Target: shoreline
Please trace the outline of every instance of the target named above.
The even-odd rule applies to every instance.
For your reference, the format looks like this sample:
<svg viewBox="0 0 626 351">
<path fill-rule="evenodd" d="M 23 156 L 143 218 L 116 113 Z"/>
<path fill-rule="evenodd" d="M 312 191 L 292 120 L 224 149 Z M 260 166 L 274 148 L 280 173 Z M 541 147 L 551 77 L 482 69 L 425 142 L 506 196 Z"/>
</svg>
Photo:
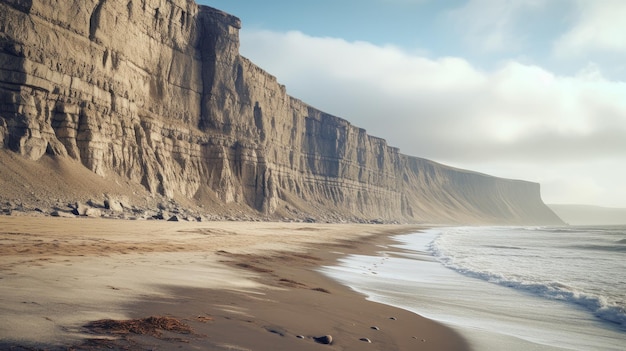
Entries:
<svg viewBox="0 0 626 351">
<path fill-rule="evenodd" d="M 137 268 L 137 258 L 146 261 L 148 270 L 139 269 L 140 274 L 145 275 L 153 265 L 152 259 L 186 260 L 173 275 L 189 277 L 201 274 L 204 281 L 183 284 L 160 277 L 153 268 L 155 281 L 146 291 L 132 285 L 124 285 L 124 277 L 110 272 L 105 283 L 110 292 L 124 297 L 116 308 L 89 321 L 105 319 L 136 321 L 155 316 L 170 318 L 189 327 L 190 332 L 160 331 L 160 336 L 109 329 L 92 330 L 63 328 L 89 338 L 72 341 L 73 350 L 178 348 L 183 349 L 209 348 L 215 350 L 289 350 L 350 349 L 383 348 L 387 350 L 469 350 L 467 343 L 458 333 L 447 327 L 408 311 L 366 300 L 363 296 L 320 272 L 315 268 L 335 264 L 339 258 L 352 253 L 375 254 L 380 245 L 390 244 L 393 235 L 415 231 L 425 226 L 277 223 L 255 222 L 202 223 L 170 225 L 110 220 L 77 223 L 76 220 L 38 219 L 39 225 L 73 225 L 79 234 L 83 224 L 91 228 L 91 233 L 78 235 L 67 234 L 63 237 L 69 246 L 64 249 L 54 232 L 25 221 L 21 230 L 17 219 L 2 234 L 2 273 L 25 273 L 7 263 L 18 254 L 7 242 L 22 234 L 29 234 L 27 242 L 41 240 L 56 244 L 57 249 L 37 251 L 19 245 L 21 266 L 26 262 L 38 262 L 31 268 L 37 271 L 61 261 L 85 265 L 89 258 L 103 254 L 102 249 L 120 253 L 105 259 L 131 258 L 129 269 Z M 54 350 L 55 343 L 0 342 L 0 346 L 34 350 L 41 349 Z M 82 247 L 73 241 L 101 237 L 101 230 L 108 231 L 107 240 L 70 251 L 70 247 Z M 148 236 L 139 235 L 138 240 L 123 234 L 143 226 Z M 321 345 L 312 338 L 331 334 L 333 341 L 331 345 Z M 207 274 L 223 278 L 226 273 L 225 281 L 206 286 Z M 223 235 L 206 238 L 198 237 L 199 232 Z M 210 264 L 215 265 L 204 271 L 190 271 Z M 55 317 L 31 315 L 53 321 Z M 12 282 L 8 274 L 3 279 L 3 283 Z M 160 270 L 172 270 L 172 266 L 163 266 Z M 109 271 L 106 265 L 94 268 Z M 154 228 L 167 227 L 156 234 Z M 5 301 L 0 308 L 10 308 Z M 12 336 L 0 334 L 2 340 Z M 67 253 L 79 255 L 68 258 Z M 67 344 L 57 348 L 67 349 Z M 94 307 L 92 301 L 85 304 Z"/>
</svg>

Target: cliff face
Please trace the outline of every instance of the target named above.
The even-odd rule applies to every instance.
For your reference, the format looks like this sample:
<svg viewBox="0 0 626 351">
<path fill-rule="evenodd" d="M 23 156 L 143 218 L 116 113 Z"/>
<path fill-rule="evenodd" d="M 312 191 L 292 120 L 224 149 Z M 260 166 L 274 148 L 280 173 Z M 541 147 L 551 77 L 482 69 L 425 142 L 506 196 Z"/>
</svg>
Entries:
<svg viewBox="0 0 626 351">
<path fill-rule="evenodd" d="M 0 9 L 0 146 L 33 160 L 49 155 L 77 159 L 88 169 L 104 178 L 112 174 L 142 185 L 151 193 L 191 199 L 199 203 L 215 202 L 243 207 L 262 216 L 295 218 L 316 217 L 331 220 L 373 219 L 451 223 L 559 223 L 559 219 L 541 202 L 538 184 L 491 177 L 400 154 L 399 150 L 342 119 L 320 111 L 286 94 L 276 79 L 238 54 L 240 20 L 221 11 L 197 5 L 191 0 L 3 0 Z"/>
</svg>

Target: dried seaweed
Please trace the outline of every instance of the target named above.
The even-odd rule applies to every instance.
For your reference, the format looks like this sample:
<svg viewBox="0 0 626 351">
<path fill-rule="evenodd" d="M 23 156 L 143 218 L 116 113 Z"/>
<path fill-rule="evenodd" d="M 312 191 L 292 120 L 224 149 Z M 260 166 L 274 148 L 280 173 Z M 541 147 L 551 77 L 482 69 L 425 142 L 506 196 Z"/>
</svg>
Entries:
<svg viewBox="0 0 626 351">
<path fill-rule="evenodd" d="M 191 334 L 193 331 L 190 326 L 173 317 L 164 317 L 153 316 L 142 319 L 118 320 L 105 319 L 91 322 L 85 325 L 86 328 L 95 333 L 101 334 L 118 335 L 134 334 L 143 335 L 148 335 L 156 337 L 161 337 L 163 331 L 168 331 L 183 334 Z"/>
</svg>

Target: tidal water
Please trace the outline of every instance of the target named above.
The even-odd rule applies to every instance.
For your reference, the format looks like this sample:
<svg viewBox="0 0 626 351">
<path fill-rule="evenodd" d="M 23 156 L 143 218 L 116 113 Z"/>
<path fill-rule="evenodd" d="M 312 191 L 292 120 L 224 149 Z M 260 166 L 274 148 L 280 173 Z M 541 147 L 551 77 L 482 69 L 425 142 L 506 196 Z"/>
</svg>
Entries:
<svg viewBox="0 0 626 351">
<path fill-rule="evenodd" d="M 475 350 L 626 350 L 626 226 L 569 227 L 461 227 L 432 229 L 421 233 L 396 236 L 397 244 L 390 247 L 382 247 L 377 256 L 352 255 L 345 258 L 336 266 L 322 268 L 324 273 L 367 295 L 369 299 L 409 310 L 451 326 L 465 336 Z"/>
</svg>

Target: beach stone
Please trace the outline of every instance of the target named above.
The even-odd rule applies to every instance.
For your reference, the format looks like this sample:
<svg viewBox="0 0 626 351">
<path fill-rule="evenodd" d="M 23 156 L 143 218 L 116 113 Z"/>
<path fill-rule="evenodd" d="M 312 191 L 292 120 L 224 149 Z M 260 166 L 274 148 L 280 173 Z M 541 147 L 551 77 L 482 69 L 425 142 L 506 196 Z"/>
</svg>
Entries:
<svg viewBox="0 0 626 351">
<path fill-rule="evenodd" d="M 371 343 L 371 340 L 367 338 L 360 338 L 359 340 L 367 343 Z"/>
<path fill-rule="evenodd" d="M 95 208 L 87 208 L 85 211 L 84 215 L 88 217 L 100 217 L 102 216 L 102 212 L 99 209 Z"/>
<path fill-rule="evenodd" d="M 57 210 L 56 210 L 51 213 L 51 216 L 55 217 L 68 218 L 73 218 L 76 216 L 71 213 L 66 212 Z"/>
<path fill-rule="evenodd" d="M 318 337 L 313 337 L 314 341 L 318 343 L 328 345 L 332 344 L 333 340 L 332 336 L 330 335 L 326 335 Z"/>
<path fill-rule="evenodd" d="M 77 202 L 74 207 L 72 211 L 73 214 L 79 216 L 89 216 L 88 212 L 93 209 L 89 204 L 86 204 L 81 202 Z M 98 216 L 100 216 L 99 213 Z"/>
<path fill-rule="evenodd" d="M 167 215 L 168 214 L 161 211 L 151 217 L 153 219 L 160 220 L 164 220 Z"/>
<path fill-rule="evenodd" d="M 88 206 L 99 208 L 97 207 L 101 208 L 105 207 L 104 204 L 105 203 L 99 203 L 92 199 L 88 199 L 86 203 Z"/>
<path fill-rule="evenodd" d="M 104 200 L 104 206 L 105 208 L 114 212 L 123 212 L 124 210 L 122 205 L 121 202 L 115 199 L 111 198 L 108 198 Z"/>
</svg>

